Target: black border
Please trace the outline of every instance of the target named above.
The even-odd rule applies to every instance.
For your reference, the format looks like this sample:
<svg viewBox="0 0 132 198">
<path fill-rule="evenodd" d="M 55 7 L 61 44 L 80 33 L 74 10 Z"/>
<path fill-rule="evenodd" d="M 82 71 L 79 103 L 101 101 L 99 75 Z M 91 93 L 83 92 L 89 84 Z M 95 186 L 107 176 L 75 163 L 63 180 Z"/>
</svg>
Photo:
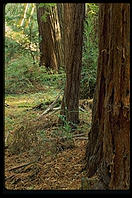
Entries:
<svg viewBox="0 0 132 198">
<path fill-rule="evenodd" d="M 0 4 L 2 4 L 2 6 L 0 5 L 1 10 L 0 15 L 3 15 L 1 16 L 2 28 L 1 27 L 2 33 L 2 41 L 1 41 L 3 48 L 1 47 L 2 53 L 1 51 L 3 63 L 2 67 L 2 74 L 0 78 L 2 87 L 2 94 L 0 95 L 4 96 L 0 98 L 2 98 L 1 104 L 2 116 L 1 122 L 2 121 L 1 125 L 2 131 L 2 138 L 0 138 L 0 145 L 1 147 L 0 152 L 1 150 L 0 159 L 0 164 L 1 162 L 0 171 L 0 183 L 1 181 L 0 187 L 1 195 L 17 195 L 15 196 L 22 195 L 45 195 L 43 194 L 50 195 L 65 195 L 63 194 L 67 195 L 71 194 L 72 195 L 88 195 L 88 194 L 92 195 L 96 194 L 105 195 L 109 194 L 112 195 L 130 195 L 131 193 L 131 182 L 130 185 L 130 190 L 7 190 L 4 185 L 4 100 L 5 102 L 4 93 L 5 93 L 4 88 L 4 56 L 5 58 L 4 49 L 4 27 L 5 23 L 4 16 L 4 9 L 6 4 L 9 3 L 122 3 L 130 3 L 130 1 L 117 1 L 113 0 L 103 1 L 102 0 L 98 1 L 99 0 L 91 1 L 74 1 L 76 0 L 68 1 L 58 1 L 44 0 L 46 1 L 38 0 L 33 0 L 29 1 L 23 0 L 16 0 L 18 1 L 12 0 L 0 0 Z M 131 169 L 130 171 L 130 176 L 131 174 Z M 131 11 L 130 14 L 131 16 Z"/>
</svg>

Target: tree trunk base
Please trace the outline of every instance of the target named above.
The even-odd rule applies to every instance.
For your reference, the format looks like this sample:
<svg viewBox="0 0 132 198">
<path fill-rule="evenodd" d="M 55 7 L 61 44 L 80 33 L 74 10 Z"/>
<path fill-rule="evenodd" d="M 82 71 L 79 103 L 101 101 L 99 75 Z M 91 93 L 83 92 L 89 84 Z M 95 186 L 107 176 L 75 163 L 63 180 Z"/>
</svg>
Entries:
<svg viewBox="0 0 132 198">
<path fill-rule="evenodd" d="M 97 176 L 94 176 L 89 178 L 87 177 L 82 178 L 81 185 L 81 190 L 106 190 L 107 189 L 103 183 L 99 180 Z"/>
</svg>

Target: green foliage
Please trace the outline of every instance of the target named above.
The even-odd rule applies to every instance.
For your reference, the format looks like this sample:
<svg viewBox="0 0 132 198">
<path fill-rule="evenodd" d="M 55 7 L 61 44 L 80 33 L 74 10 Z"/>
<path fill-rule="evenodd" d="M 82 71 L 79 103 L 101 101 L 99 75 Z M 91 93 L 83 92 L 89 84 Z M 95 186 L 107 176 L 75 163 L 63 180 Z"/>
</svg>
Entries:
<svg viewBox="0 0 132 198">
<path fill-rule="evenodd" d="M 39 7 L 45 7 L 50 8 L 55 6 L 57 4 L 55 3 L 41 3 L 40 2 Z"/>
<path fill-rule="evenodd" d="M 32 74 L 30 71 L 33 67 L 33 64 L 31 64 L 31 60 L 27 57 L 23 57 L 16 59 L 13 61 L 7 66 L 6 65 L 5 76 L 5 92 L 8 93 L 15 93 L 19 92 L 23 93 L 25 88 L 26 89 L 32 87 L 33 87 L 32 83 L 30 79 L 30 78 Z M 30 68 L 29 66 L 30 64 Z"/>
<path fill-rule="evenodd" d="M 47 73 L 42 73 L 39 77 L 40 80 L 43 85 L 52 87 L 61 89 L 64 88 L 65 78 L 65 74 L 49 74 L 46 72 Z"/>
<path fill-rule="evenodd" d="M 43 88 L 48 87 L 46 86 L 54 87 L 54 89 L 59 89 L 63 87 L 64 87 L 65 75 L 66 74 L 48 74 L 45 67 L 39 67 L 39 65 L 37 64 L 33 64 L 33 62 L 31 57 L 30 55 L 28 56 L 22 56 L 17 58 L 13 60 L 7 65 L 6 64 L 5 75 L 5 92 L 8 93 L 22 93 L 35 92 L 38 87 Z"/>
<path fill-rule="evenodd" d="M 5 37 L 5 64 L 8 64 L 11 59 L 14 58 L 15 54 L 16 56 L 16 51 L 17 53 L 19 49 L 20 52 L 20 45 L 12 39 L 7 37 Z"/>
<path fill-rule="evenodd" d="M 46 136 L 46 131 L 44 130 L 40 130 L 42 131 L 38 131 L 43 141 L 47 141 L 48 139 Z"/>
<path fill-rule="evenodd" d="M 59 133 L 58 134 L 63 137 L 65 136 L 67 139 L 71 139 L 72 137 L 72 131 L 77 128 L 77 125 L 72 122 L 66 120 L 66 116 L 64 115 L 58 115 L 59 119 L 61 119 L 63 123 L 64 124 L 58 127 Z"/>
<path fill-rule="evenodd" d="M 84 26 L 84 40 L 83 51 L 82 64 L 83 64 L 81 76 L 81 99 L 88 98 L 92 98 L 96 82 L 96 70 L 97 66 L 98 48 L 98 36 L 97 32 L 98 24 L 98 7 L 96 4 L 92 3 L 88 3 L 87 6 L 87 11 Z"/>
<path fill-rule="evenodd" d="M 34 62 L 35 63 L 36 63 L 39 55 L 39 45 L 38 28 L 36 12 L 34 12 L 31 14 L 33 7 L 35 11 L 35 9 L 34 4 L 29 4 L 29 6 L 26 13 L 26 18 L 24 18 L 24 8 L 25 4 L 20 3 L 16 4 L 8 3 L 5 7 L 5 47 L 6 63 L 7 63 L 15 56 L 19 54 L 20 55 L 30 54 Z M 23 19 L 25 23 L 21 24 L 21 22 Z"/>
<path fill-rule="evenodd" d="M 17 26 L 16 25 L 17 23 L 21 18 L 20 12 L 21 14 L 23 11 L 23 5 L 19 3 L 7 3 L 5 7 L 5 20 L 7 24 L 11 27 L 12 27 L 13 30 L 15 30 Z"/>
<path fill-rule="evenodd" d="M 39 61 L 39 43 L 38 28 L 36 11 L 36 7 L 34 4 L 30 3 L 27 10 L 23 25 L 20 25 L 24 15 L 25 4 L 21 3 L 8 3 L 5 7 L 5 70 L 5 87 L 6 93 L 22 93 L 31 91 L 36 88 L 36 83 L 40 87 L 48 86 L 52 87 L 59 89 L 64 87 L 65 79 L 65 75 L 64 68 L 59 70 L 59 74 L 54 74 L 54 71 L 50 70 L 48 71 L 43 67 L 39 67 L 38 63 Z M 93 3 L 87 3 L 87 9 L 86 18 L 84 26 L 84 38 L 83 53 L 82 64 L 83 64 L 81 76 L 81 98 L 85 98 L 92 97 L 96 79 L 97 58 L 98 54 L 98 49 L 97 28 L 98 10 L 98 6 Z M 47 11 L 47 15 L 56 4 L 57 3 L 40 3 L 38 7 L 45 7 Z M 34 5 L 35 7 L 33 14 L 31 16 L 31 12 Z M 28 22 L 30 18 L 30 23 Z"/>
<path fill-rule="evenodd" d="M 58 72 L 61 74 L 56 74 L 51 70 L 47 71 L 45 67 L 39 67 L 38 62 L 39 64 L 39 43 L 38 28 L 36 10 L 36 6 L 32 3 L 28 5 L 26 12 L 25 11 L 27 4 L 19 3 L 15 4 L 9 3 L 5 6 L 5 93 L 22 93 L 35 92 L 38 87 L 41 91 L 46 87 L 50 86 L 58 89 L 64 87 L 65 76 L 64 72 Z M 54 3 L 44 3 L 39 6 L 44 6 L 50 11 L 55 5 Z M 32 11 L 34 7 L 34 13 Z M 23 24 L 22 22 L 23 19 Z"/>
<path fill-rule="evenodd" d="M 59 115 L 57 116 L 63 120 L 63 125 L 59 126 L 55 131 L 54 129 L 53 135 L 59 137 L 65 137 L 67 139 L 71 139 L 72 137 L 72 133 L 71 132 L 72 128 L 70 124 L 70 122 L 67 122 L 64 115 Z"/>
</svg>

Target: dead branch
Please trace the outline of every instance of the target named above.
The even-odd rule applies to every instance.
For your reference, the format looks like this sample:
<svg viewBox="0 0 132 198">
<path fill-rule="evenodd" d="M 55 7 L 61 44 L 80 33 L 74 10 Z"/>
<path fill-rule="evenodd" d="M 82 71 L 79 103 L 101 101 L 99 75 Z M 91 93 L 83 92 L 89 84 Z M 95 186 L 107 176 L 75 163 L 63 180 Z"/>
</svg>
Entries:
<svg viewBox="0 0 132 198">
<path fill-rule="evenodd" d="M 87 111 L 82 108 L 80 106 L 79 109 L 80 110 L 83 112 L 85 112 Z"/>
<path fill-rule="evenodd" d="M 68 138 L 67 136 L 62 136 L 64 137 L 49 137 L 44 139 L 44 141 L 49 142 L 55 141 L 58 140 L 58 142 L 62 140 L 64 140 Z M 85 140 L 89 139 L 87 138 L 89 137 L 83 136 L 81 136 L 85 134 L 80 134 L 80 135 L 79 137 L 79 133 L 77 137 L 76 135 L 71 136 L 71 138 L 78 139 L 82 140 L 80 139 Z"/>
<path fill-rule="evenodd" d="M 61 106 L 55 108 L 53 107 L 57 102 L 59 100 L 55 101 L 40 115 L 38 119 L 43 115 L 45 115 L 49 113 L 50 112 L 52 113 L 49 115 L 51 115 L 61 109 Z M 82 112 L 87 112 L 87 111 L 83 109 L 80 107 L 79 106 L 79 110 L 84 111 Z M 53 112 L 50 111 L 54 110 L 53 111 Z M 59 99 L 58 97 L 57 99 Z M 54 103 L 54 104 L 53 105 L 53 103 Z"/>
<path fill-rule="evenodd" d="M 5 102 L 5 107 L 10 107 L 10 105 L 9 105 L 6 103 Z"/>
<path fill-rule="evenodd" d="M 86 134 L 82 133 L 78 133 L 80 134 L 74 134 L 73 137 L 84 136 Z"/>
<path fill-rule="evenodd" d="M 76 139 L 84 140 L 88 140 L 88 137 L 73 137 Z"/>
<path fill-rule="evenodd" d="M 61 91 L 60 93 L 52 104 L 50 105 L 49 106 L 42 114 L 40 114 L 38 118 L 36 119 L 38 119 L 42 116 L 48 113 L 52 110 L 53 110 L 53 109 L 55 105 L 58 101 L 62 93 Z"/>
<path fill-rule="evenodd" d="M 54 108 L 53 107 L 53 112 L 50 113 L 50 115 L 54 114 L 56 112 L 61 109 L 61 106 L 58 107 Z"/>
<path fill-rule="evenodd" d="M 30 162 L 29 162 L 16 166 L 9 169 L 7 170 L 9 171 L 16 170 L 16 169 L 24 167 L 34 163 L 38 161 L 38 159 L 35 160 Z"/>
</svg>

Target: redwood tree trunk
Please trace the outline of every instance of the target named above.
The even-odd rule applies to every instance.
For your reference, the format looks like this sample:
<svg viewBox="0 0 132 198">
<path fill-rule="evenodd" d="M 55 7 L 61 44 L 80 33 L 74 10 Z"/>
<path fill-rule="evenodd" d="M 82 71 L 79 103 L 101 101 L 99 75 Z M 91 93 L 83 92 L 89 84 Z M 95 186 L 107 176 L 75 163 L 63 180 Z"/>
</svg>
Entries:
<svg viewBox="0 0 132 198">
<path fill-rule="evenodd" d="M 101 181 L 105 184 L 106 188 L 113 189 L 129 189 L 130 181 L 130 119 L 129 115 L 130 83 L 130 59 L 129 61 L 130 55 L 130 9 L 129 4 L 125 3 L 120 3 L 118 4 L 100 4 L 99 17 L 99 51 L 98 66 L 97 75 L 96 90 L 94 98 L 93 113 L 91 130 L 89 134 L 89 140 L 87 145 L 86 154 L 87 163 L 88 177 L 90 177 L 97 173 Z"/>
<path fill-rule="evenodd" d="M 85 11 L 85 7 L 83 3 L 79 4 L 80 3 L 65 3 L 64 6 L 64 58 L 66 73 L 66 83 L 64 93 L 64 95 L 61 108 L 61 116 L 65 116 L 66 120 L 72 124 L 73 125 L 78 123 L 79 121 L 79 97 L 80 77 L 81 70 L 82 52 L 83 31 L 83 23 Z"/>
<path fill-rule="evenodd" d="M 57 71 L 62 63 L 61 56 L 62 56 L 61 53 L 62 53 L 60 41 L 61 41 L 61 36 L 59 22 L 57 12 L 57 8 L 55 7 L 52 8 L 52 11 L 49 11 L 48 8 L 43 7 L 39 7 L 37 4 L 37 16 L 39 32 L 40 40 L 40 63 L 41 67 L 43 65 L 47 68 L 52 68 L 52 69 Z M 44 17 L 46 14 L 46 20 L 44 22 L 42 19 L 43 15 Z M 47 16 L 46 13 L 48 11 L 49 13 Z"/>
</svg>

